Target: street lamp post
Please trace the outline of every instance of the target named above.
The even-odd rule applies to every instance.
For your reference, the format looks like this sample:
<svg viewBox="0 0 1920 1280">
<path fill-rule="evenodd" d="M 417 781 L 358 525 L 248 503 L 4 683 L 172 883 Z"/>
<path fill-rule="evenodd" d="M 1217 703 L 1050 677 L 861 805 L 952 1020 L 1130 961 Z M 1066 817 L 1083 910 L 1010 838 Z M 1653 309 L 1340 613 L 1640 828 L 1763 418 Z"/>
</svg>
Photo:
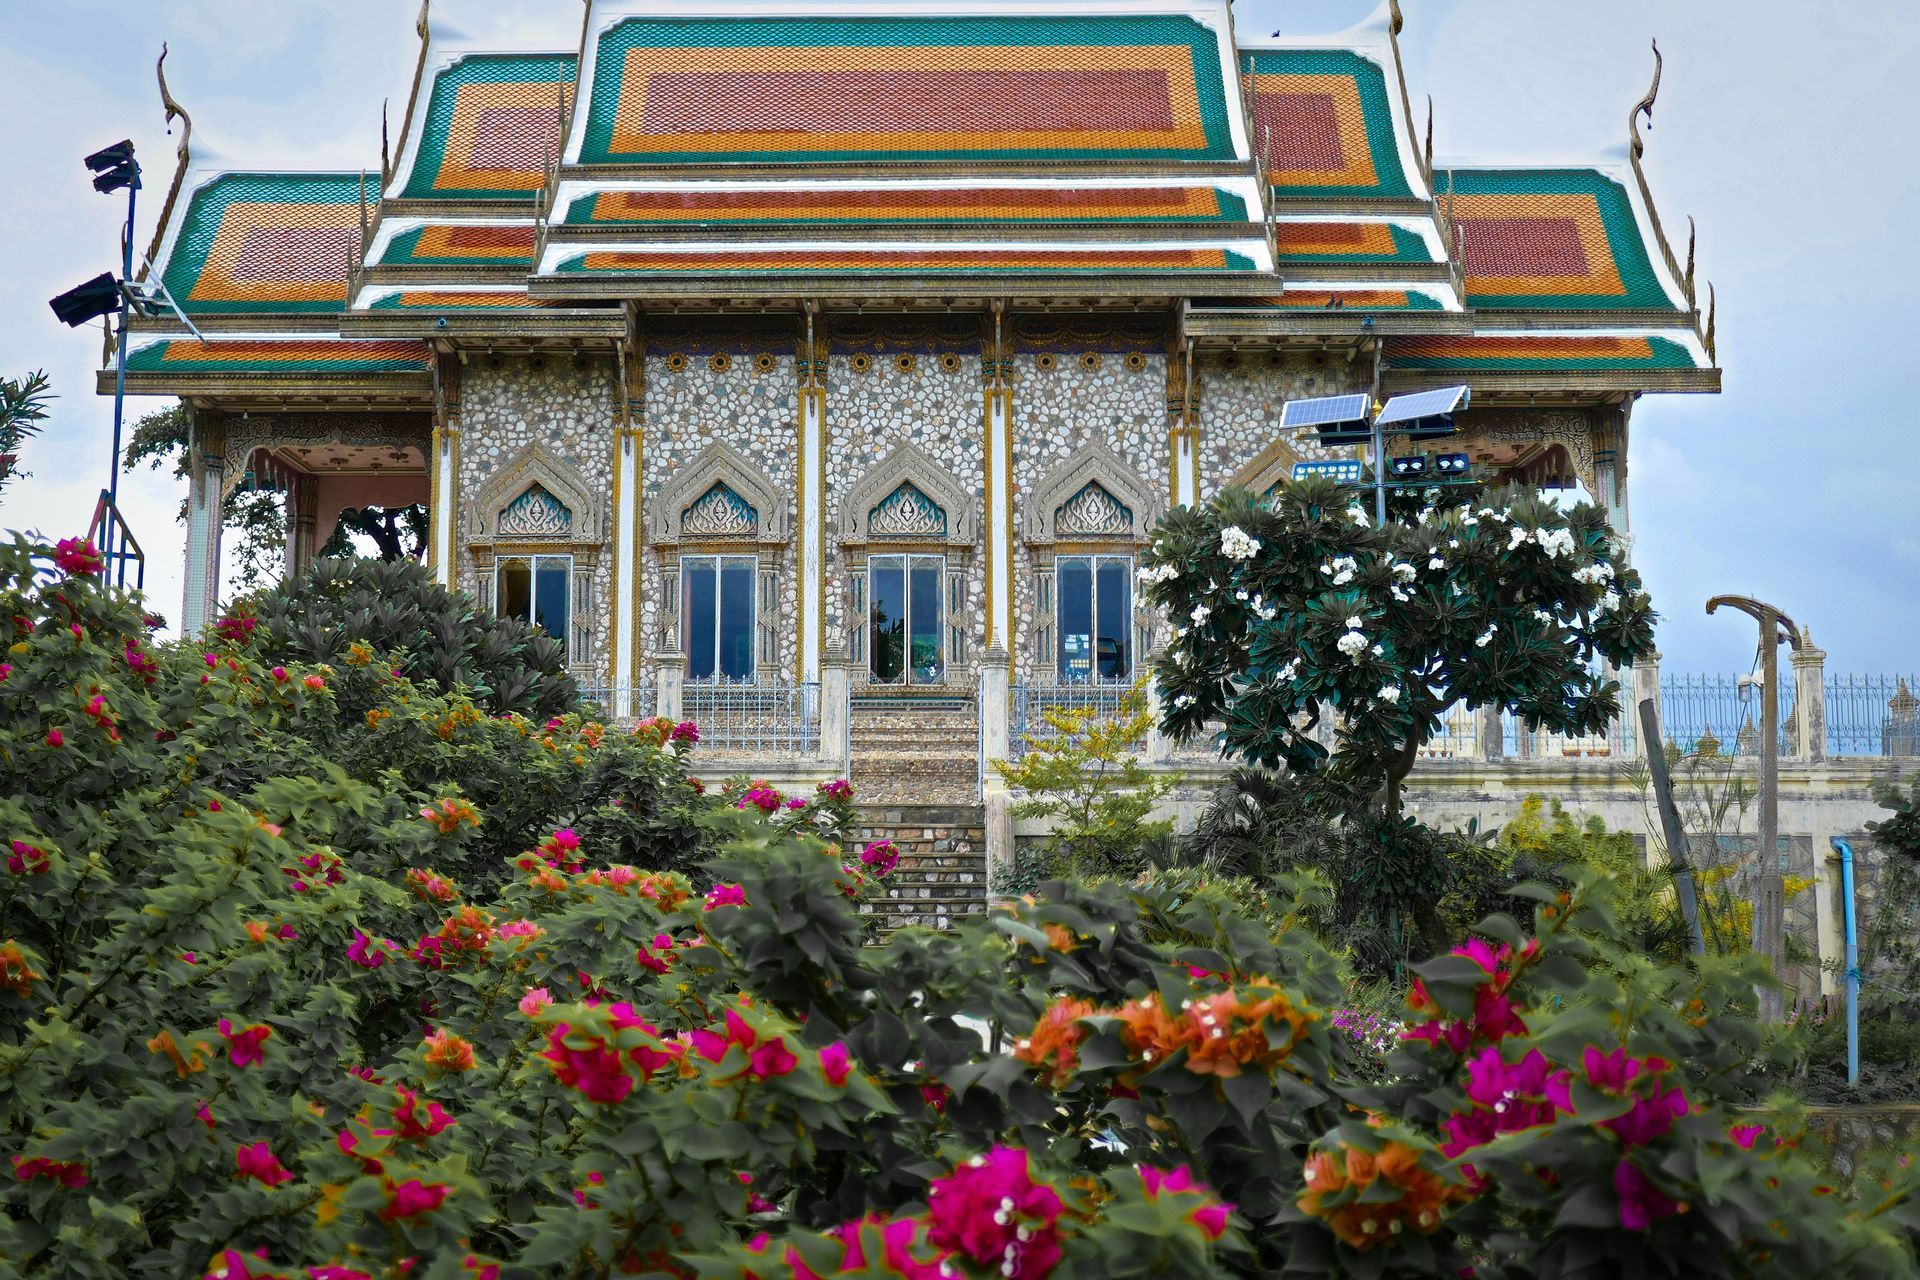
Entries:
<svg viewBox="0 0 1920 1280">
<path fill-rule="evenodd" d="M 1778 646 L 1784 642 L 1797 650 L 1800 644 L 1799 631 L 1790 618 L 1776 607 L 1744 596 L 1716 596 L 1706 603 L 1706 612 L 1712 616 L 1722 604 L 1752 617 L 1759 625 L 1759 656 L 1761 671 L 1761 707 L 1759 789 L 1759 839 L 1761 866 L 1754 893 L 1753 948 L 1767 959 L 1778 983 L 1785 979 L 1785 925 L 1784 882 L 1778 847 L 1778 757 L 1779 753 Z M 1758 993 L 1762 1018 L 1775 1022 L 1784 1018 L 1784 990 L 1778 987 Z"/>
</svg>

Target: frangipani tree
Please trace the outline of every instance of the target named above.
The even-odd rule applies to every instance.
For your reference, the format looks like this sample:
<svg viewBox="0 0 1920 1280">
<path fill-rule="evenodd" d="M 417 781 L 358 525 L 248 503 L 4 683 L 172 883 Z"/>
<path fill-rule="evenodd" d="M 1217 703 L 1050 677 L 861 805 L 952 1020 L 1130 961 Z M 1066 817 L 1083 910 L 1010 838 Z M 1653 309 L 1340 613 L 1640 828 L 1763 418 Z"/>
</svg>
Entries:
<svg viewBox="0 0 1920 1280">
<path fill-rule="evenodd" d="M 1385 814 L 1398 815 L 1401 783 L 1451 707 L 1496 707 L 1519 715 L 1531 727 L 1576 735 L 1602 732 L 1619 713 L 1618 683 L 1599 674 L 1597 659 L 1624 665 L 1652 650 L 1654 613 L 1601 511 L 1586 503 L 1564 510 L 1527 487 L 1425 489 L 1391 494 L 1387 522 L 1380 528 L 1352 491 L 1313 477 L 1277 487 L 1266 499 L 1244 490 L 1226 492 L 1207 506 L 1174 510 L 1155 529 L 1141 572 L 1148 599 L 1171 619 L 1174 635 L 1154 664 L 1166 732 L 1187 739 L 1217 720 L 1225 753 L 1256 764 L 1384 782 Z M 1339 718 L 1331 760 L 1315 731 L 1331 715 Z"/>
</svg>

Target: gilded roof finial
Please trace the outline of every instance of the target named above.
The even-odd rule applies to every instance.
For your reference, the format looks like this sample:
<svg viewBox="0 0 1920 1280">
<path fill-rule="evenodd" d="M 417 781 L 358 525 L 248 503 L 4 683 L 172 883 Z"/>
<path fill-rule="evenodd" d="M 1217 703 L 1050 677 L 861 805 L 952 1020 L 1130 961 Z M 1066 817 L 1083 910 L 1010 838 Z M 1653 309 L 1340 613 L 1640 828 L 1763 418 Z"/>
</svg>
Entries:
<svg viewBox="0 0 1920 1280">
<path fill-rule="evenodd" d="M 1689 235 L 1684 284 L 1690 307 L 1697 305 L 1695 277 L 1697 234 L 1697 228 L 1693 215 L 1688 215 L 1689 227 Z"/>
<path fill-rule="evenodd" d="M 1657 97 L 1663 66 L 1663 60 L 1656 39 L 1651 42 L 1655 63 L 1652 80 L 1648 91 L 1634 106 L 1630 114 L 1629 121 L 1632 155 L 1636 161 L 1645 154 L 1645 144 L 1639 129 L 1639 117 L 1644 113 L 1650 130 L 1653 120 L 1653 110 Z"/>
<path fill-rule="evenodd" d="M 1713 284 L 1709 281 L 1709 305 L 1704 344 L 1710 363 L 1717 364 L 1716 341 L 1717 299 Z"/>
<path fill-rule="evenodd" d="M 1434 112 L 1432 95 L 1428 93 L 1427 98 L 1427 115 L 1424 148 L 1424 167 L 1430 184 L 1433 162 L 1433 146 Z"/>
<path fill-rule="evenodd" d="M 146 255 L 149 264 L 157 258 L 170 215 L 178 198 L 190 160 L 191 116 L 171 95 L 165 76 L 164 65 L 169 46 L 164 42 L 156 65 L 156 74 L 168 132 L 176 116 L 182 121 L 182 134 L 176 150 L 177 160 L 175 174 L 165 197 L 152 241 Z M 138 278 L 145 279 L 149 267 L 143 262 Z"/>
</svg>

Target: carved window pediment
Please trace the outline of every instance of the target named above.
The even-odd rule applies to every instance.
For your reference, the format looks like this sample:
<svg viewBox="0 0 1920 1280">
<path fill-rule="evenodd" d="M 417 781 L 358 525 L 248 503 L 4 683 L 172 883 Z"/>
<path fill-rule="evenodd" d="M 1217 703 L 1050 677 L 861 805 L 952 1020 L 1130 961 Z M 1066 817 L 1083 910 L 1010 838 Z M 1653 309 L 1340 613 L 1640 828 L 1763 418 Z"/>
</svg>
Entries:
<svg viewBox="0 0 1920 1280">
<path fill-rule="evenodd" d="M 867 523 L 869 535 L 878 538 L 945 538 L 947 531 L 947 518 L 945 510 L 910 482 L 904 482 L 870 510 Z"/>
<path fill-rule="evenodd" d="M 1084 539 L 1131 538 L 1135 530 L 1134 513 L 1097 481 L 1090 481 L 1054 511 L 1054 529 L 1057 537 L 1064 539 Z"/>
<path fill-rule="evenodd" d="M 497 535 L 504 537 L 567 538 L 572 533 L 573 517 L 571 509 L 540 484 L 535 483 L 499 512 L 496 527 Z"/>
<path fill-rule="evenodd" d="M 680 529 L 683 537 L 696 540 L 715 538 L 755 538 L 759 531 L 759 515 L 755 507 L 723 482 L 715 482 L 705 493 L 685 509 L 680 518 Z"/>
</svg>

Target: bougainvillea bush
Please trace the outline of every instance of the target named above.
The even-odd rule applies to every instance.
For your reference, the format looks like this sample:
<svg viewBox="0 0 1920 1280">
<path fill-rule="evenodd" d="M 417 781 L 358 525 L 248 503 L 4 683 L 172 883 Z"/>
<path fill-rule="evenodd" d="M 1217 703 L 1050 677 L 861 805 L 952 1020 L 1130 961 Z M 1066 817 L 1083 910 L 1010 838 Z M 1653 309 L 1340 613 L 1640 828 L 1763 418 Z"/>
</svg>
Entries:
<svg viewBox="0 0 1920 1280">
<path fill-rule="evenodd" d="M 380 667 L 264 667 L 237 621 L 219 647 L 163 650 L 146 643 L 137 602 L 98 589 L 85 548 L 40 552 L 0 549 L 0 615 L 14 620 L 0 687 L 0 820 L 10 853 L 0 880 L 0 1094 L 11 1175 L 0 1188 L 0 1275 L 217 1277 L 892 1277 L 1898 1275 L 1913 1268 L 1909 1184 L 1900 1170 L 1831 1188 L 1788 1115 L 1738 1112 L 1758 1049 L 1750 967 L 1715 960 L 1697 973 L 1659 966 L 1615 941 L 1604 882 L 1546 892 L 1528 930 L 1505 918 L 1422 970 L 1389 1072 L 1355 1070 L 1355 1039 L 1336 1024 L 1344 974 L 1304 921 L 1324 903 L 1306 880 L 1275 889 L 1289 928 L 1250 923 L 1204 883 L 1057 883 L 951 935 L 907 929 L 869 946 L 858 905 L 889 861 L 836 848 L 764 798 L 698 796 L 670 725 L 629 733 L 478 719 L 438 730 L 447 706 L 400 683 L 382 700 Z M 618 759 L 675 798 L 609 784 L 601 811 L 649 794 L 658 808 L 629 827 L 574 821 L 503 855 L 487 842 L 498 795 L 424 793 L 404 780 L 406 752 L 484 732 L 506 771 L 556 758 L 589 779 Z M 362 677 L 397 763 L 352 771 L 320 745 L 366 750 L 342 701 Z M 690 875 L 647 866 L 645 842 L 672 839 L 683 815 L 698 831 Z"/>
</svg>

